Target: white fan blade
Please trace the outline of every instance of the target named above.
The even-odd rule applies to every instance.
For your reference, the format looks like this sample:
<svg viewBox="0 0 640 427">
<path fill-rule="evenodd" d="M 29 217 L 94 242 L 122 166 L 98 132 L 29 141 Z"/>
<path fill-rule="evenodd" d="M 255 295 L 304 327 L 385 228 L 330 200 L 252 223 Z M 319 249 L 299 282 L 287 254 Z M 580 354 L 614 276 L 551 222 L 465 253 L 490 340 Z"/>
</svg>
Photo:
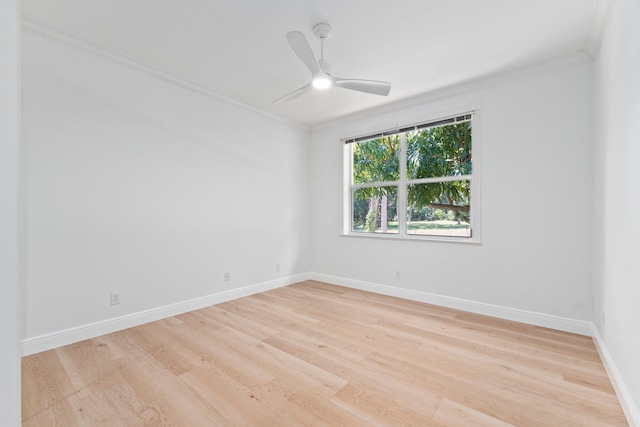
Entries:
<svg viewBox="0 0 640 427">
<path fill-rule="evenodd" d="M 384 96 L 388 95 L 392 84 L 388 82 L 369 80 L 340 78 L 334 77 L 335 86 L 357 91 L 379 95 Z"/>
<path fill-rule="evenodd" d="M 312 86 L 310 82 L 308 84 L 298 89 L 293 92 L 275 100 L 273 103 L 283 102 L 292 100 L 298 97 L 309 90 Z"/>
<path fill-rule="evenodd" d="M 309 69 L 312 75 L 319 74 L 320 70 L 317 60 L 305 36 L 302 32 L 296 31 L 291 31 L 286 34 L 286 37 L 293 51 Z"/>
</svg>

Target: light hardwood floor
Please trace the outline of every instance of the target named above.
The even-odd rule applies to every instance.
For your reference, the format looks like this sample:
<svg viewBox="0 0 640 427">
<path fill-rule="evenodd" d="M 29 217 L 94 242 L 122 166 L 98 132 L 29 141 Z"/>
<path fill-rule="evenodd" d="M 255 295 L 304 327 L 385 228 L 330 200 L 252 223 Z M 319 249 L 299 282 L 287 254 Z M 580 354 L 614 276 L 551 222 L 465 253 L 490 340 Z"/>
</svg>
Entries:
<svg viewBox="0 0 640 427">
<path fill-rule="evenodd" d="M 337 426 L 615 426 L 628 425 L 591 338 L 321 283 L 307 281 L 22 358 L 23 426 Z"/>
</svg>

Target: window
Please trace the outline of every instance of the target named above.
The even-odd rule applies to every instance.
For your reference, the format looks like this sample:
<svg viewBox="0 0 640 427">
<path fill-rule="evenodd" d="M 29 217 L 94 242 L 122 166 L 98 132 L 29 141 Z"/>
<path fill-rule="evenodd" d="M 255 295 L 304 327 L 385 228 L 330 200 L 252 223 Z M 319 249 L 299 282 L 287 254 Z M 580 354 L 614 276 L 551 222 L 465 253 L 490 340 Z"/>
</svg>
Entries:
<svg viewBox="0 0 640 427">
<path fill-rule="evenodd" d="M 452 240 L 471 240 L 473 233 L 472 200 L 473 183 L 472 158 L 472 112 L 436 121 L 390 131 L 345 140 L 345 152 L 349 159 L 348 188 L 349 208 L 348 234 L 365 234 Z"/>
</svg>

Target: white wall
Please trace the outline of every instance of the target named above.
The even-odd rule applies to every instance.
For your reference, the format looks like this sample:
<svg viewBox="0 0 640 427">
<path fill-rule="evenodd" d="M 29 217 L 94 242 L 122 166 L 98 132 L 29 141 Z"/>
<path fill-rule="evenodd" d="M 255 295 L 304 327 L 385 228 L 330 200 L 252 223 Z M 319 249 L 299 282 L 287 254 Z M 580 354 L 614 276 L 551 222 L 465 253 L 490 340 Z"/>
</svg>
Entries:
<svg viewBox="0 0 640 427">
<path fill-rule="evenodd" d="M 571 319 L 587 321 L 591 319 L 591 267 L 592 221 L 591 171 L 592 63 L 584 58 L 573 58 L 539 69 L 518 73 L 444 92 L 413 105 L 312 129 L 311 162 L 312 261 L 311 271 L 340 278 L 523 310 Z M 473 146 L 477 157 L 481 148 L 481 163 L 473 166 L 482 173 L 482 246 L 434 242 L 396 241 L 340 236 L 342 216 L 342 153 L 339 138 L 440 117 L 444 114 L 468 111 L 474 103 L 481 103 L 480 114 L 473 126 L 482 146 Z M 395 271 L 401 271 L 401 280 L 395 279 Z"/>
<path fill-rule="evenodd" d="M 29 31 L 23 34 L 22 60 L 23 66 L 22 124 L 27 202 L 27 274 L 25 338 L 31 338 L 239 288 L 270 281 L 308 271 L 308 207 L 307 186 L 308 130 L 292 126 L 217 98 L 159 78 L 104 57 Z M 121 291 L 121 305 L 110 306 L 110 292 Z M 231 282 L 223 281 L 225 271 L 231 273 Z"/>
<path fill-rule="evenodd" d="M 19 2 L 12 0 L 0 2 L 0 286 L 2 293 L 0 300 L 0 394 L 0 417 L 4 426 L 20 426 L 19 320 L 18 282 L 18 186 L 19 73 Z"/>
<path fill-rule="evenodd" d="M 640 216 L 640 204 L 634 184 L 640 183 L 640 173 L 634 162 L 639 158 L 640 60 L 639 5 L 632 0 L 618 0 L 595 69 L 595 118 L 592 109 L 592 63 L 579 60 L 467 85 L 375 114 L 349 118 L 312 130 L 310 150 L 306 131 L 47 38 L 30 33 L 23 34 L 22 150 L 27 208 L 25 338 L 32 337 L 308 271 L 324 275 L 574 319 L 596 321 L 598 332 L 619 374 L 636 420 L 640 391 L 640 347 L 635 326 L 640 324 L 636 302 L 640 301 L 639 232 L 633 221 Z M 342 150 L 338 138 L 466 110 L 476 103 L 482 107 L 475 127 L 480 132 L 482 185 L 482 246 L 429 242 L 407 242 L 341 237 Z M 0 273 L 6 298 L 1 299 L 2 418 L 9 424 L 19 424 L 19 370 L 16 362 L 17 308 L 17 246 L 3 236 L 16 236 L 17 48 L 17 3 L 3 2 L 0 12 L 2 74 L 1 147 Z M 109 292 L 121 291 L 122 304 L 109 306 Z M 595 153 L 592 157 L 592 117 L 595 121 Z M 232 282 L 223 282 L 224 271 L 231 271 Z M 593 288 L 596 310 L 590 312 Z M 402 280 L 393 278 L 401 270 Z"/>
<path fill-rule="evenodd" d="M 626 388 L 627 400 L 636 403 L 627 408 L 640 426 L 640 342 L 639 338 L 640 316 L 640 228 L 637 223 L 640 218 L 640 166 L 640 50 L 640 3 L 635 0 L 616 0 L 595 66 L 595 142 L 594 207 L 597 229 L 595 244 L 596 273 L 595 277 L 596 327 Z"/>
</svg>

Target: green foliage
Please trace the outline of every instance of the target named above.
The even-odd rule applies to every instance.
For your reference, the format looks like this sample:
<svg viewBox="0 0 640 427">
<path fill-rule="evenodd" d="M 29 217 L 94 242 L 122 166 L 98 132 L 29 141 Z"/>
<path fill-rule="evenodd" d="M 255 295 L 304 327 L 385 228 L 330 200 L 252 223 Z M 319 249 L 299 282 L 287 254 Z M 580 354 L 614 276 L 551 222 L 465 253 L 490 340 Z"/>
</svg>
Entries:
<svg viewBox="0 0 640 427">
<path fill-rule="evenodd" d="M 407 179 L 413 179 L 466 175 L 472 173 L 472 160 L 471 121 L 458 124 L 429 128 L 407 134 Z M 410 205 L 417 206 L 440 204 L 464 206 L 469 204 L 470 185 L 468 181 L 452 181 L 439 183 L 410 185 L 408 193 L 408 201 Z"/>
<path fill-rule="evenodd" d="M 470 194 L 470 182 L 465 179 L 460 181 L 455 181 L 435 183 L 419 184 L 413 184 L 408 186 L 408 197 L 410 206 L 420 209 L 425 206 L 432 206 L 443 205 L 447 209 L 453 209 L 457 212 L 464 210 L 468 212 L 470 202 L 469 198 Z"/>
<path fill-rule="evenodd" d="M 471 150 L 472 146 L 471 139 L 471 122 L 462 123 L 424 129 L 407 134 L 407 179 L 415 179 L 437 177 L 466 175 L 472 173 Z"/>
<path fill-rule="evenodd" d="M 354 193 L 353 210 L 353 224 L 355 228 L 361 228 L 365 227 L 366 218 L 369 211 L 369 200 L 360 196 L 358 192 Z"/>
<path fill-rule="evenodd" d="M 393 135 L 355 144 L 353 148 L 353 165 L 354 183 L 361 183 L 391 181 L 395 181 L 399 179 L 399 150 L 400 144 L 398 135 Z"/>
</svg>

